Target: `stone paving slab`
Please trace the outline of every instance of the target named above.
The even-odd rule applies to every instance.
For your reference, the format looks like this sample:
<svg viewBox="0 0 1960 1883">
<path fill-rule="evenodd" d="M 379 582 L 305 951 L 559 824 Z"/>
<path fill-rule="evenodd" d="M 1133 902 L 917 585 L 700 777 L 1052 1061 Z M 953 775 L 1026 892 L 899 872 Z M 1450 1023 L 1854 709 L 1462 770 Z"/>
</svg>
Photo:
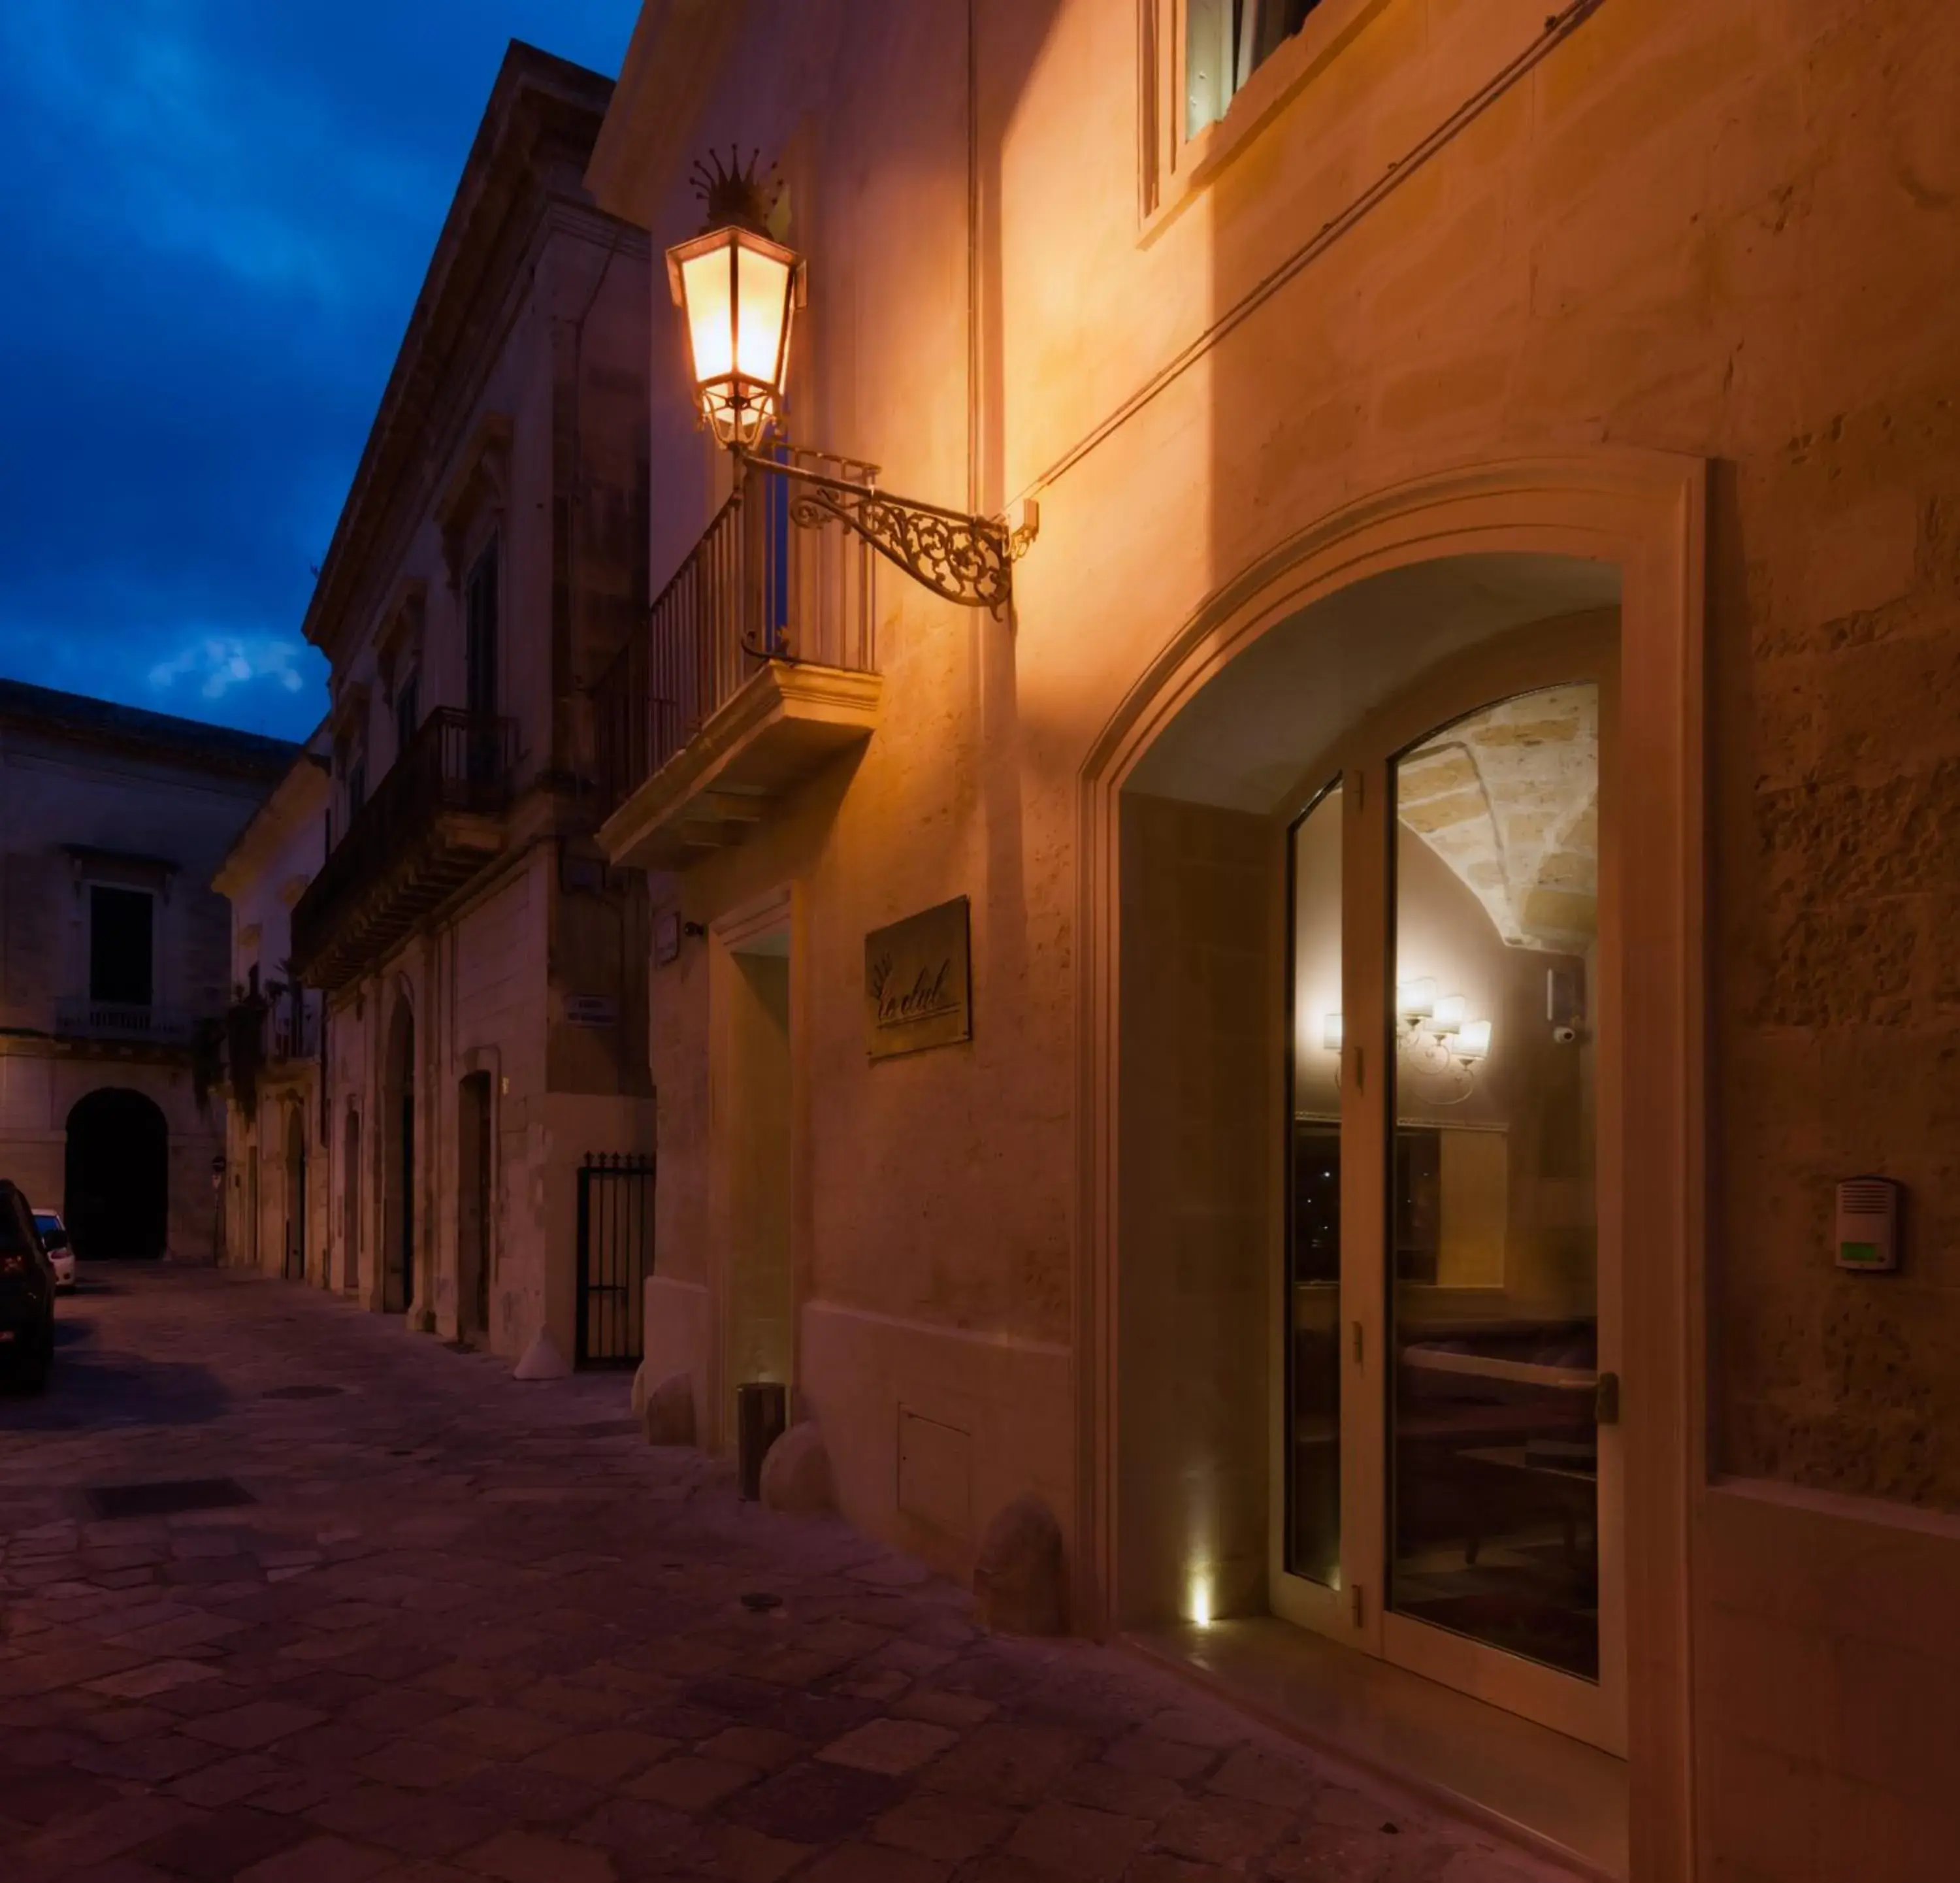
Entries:
<svg viewBox="0 0 1960 1883">
<path fill-rule="evenodd" d="M 62 1307 L 55 1387 L 43 1401 L 0 1398 L 0 1876 L 10 1883 L 1550 1883 L 1564 1875 L 1307 1752 L 1118 1650 L 991 1637 L 975 1628 L 966 1595 L 830 1519 L 784 1519 L 739 1503 L 724 1468 L 637 1439 L 618 1375 L 518 1385 L 499 1362 L 450 1350 L 308 1289 L 207 1272 L 101 1265 Z M 221 1509 L 107 1521 L 91 1506 L 90 1487 L 231 1477 L 254 1501 Z"/>
</svg>

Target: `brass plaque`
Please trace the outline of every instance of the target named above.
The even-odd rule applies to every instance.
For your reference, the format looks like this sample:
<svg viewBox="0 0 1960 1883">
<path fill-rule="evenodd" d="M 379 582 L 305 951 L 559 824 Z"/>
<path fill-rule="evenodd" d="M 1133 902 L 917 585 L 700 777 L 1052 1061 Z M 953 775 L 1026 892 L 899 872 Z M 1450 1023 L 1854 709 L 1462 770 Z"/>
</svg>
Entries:
<svg viewBox="0 0 1960 1883">
<path fill-rule="evenodd" d="M 867 1051 L 873 1061 L 971 1039 L 969 901 L 963 895 L 867 934 L 865 940 L 865 1007 Z"/>
</svg>

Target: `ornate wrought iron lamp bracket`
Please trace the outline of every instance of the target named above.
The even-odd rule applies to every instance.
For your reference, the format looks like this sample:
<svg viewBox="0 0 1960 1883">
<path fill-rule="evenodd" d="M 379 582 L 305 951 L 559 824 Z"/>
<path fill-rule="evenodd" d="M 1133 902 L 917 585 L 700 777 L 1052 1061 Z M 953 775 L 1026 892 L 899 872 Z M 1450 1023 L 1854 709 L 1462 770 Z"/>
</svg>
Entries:
<svg viewBox="0 0 1960 1883">
<path fill-rule="evenodd" d="M 880 553 L 936 593 L 956 603 L 1002 613 L 1012 603 L 1012 566 L 1032 542 L 1037 526 L 1032 504 L 1025 506 L 1026 518 L 1018 526 L 901 497 L 769 456 L 737 451 L 740 466 L 789 480 L 791 520 L 803 528 L 818 528 L 835 521 L 861 536 Z"/>
</svg>

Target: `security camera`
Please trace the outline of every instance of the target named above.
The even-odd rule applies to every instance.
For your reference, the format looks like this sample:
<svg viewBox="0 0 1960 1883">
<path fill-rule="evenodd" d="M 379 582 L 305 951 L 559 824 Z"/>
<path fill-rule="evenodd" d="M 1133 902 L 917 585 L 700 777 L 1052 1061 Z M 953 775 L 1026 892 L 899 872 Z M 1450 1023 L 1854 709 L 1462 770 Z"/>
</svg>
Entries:
<svg viewBox="0 0 1960 1883">
<path fill-rule="evenodd" d="M 1578 1039 L 1578 1029 L 1584 1017 L 1584 994 L 1582 974 L 1577 968 L 1547 970 L 1547 1017 L 1555 1042 L 1571 1045 Z"/>
</svg>

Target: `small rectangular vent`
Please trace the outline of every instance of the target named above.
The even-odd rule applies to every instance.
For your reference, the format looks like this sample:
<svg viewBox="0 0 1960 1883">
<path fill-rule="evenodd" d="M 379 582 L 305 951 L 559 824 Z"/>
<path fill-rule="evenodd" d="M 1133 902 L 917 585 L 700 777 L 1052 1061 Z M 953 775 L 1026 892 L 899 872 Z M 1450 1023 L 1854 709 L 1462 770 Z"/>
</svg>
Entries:
<svg viewBox="0 0 1960 1883">
<path fill-rule="evenodd" d="M 252 1505 L 258 1500 L 246 1489 L 230 1478 L 217 1478 L 88 1487 L 84 1493 L 97 1517 L 109 1520 L 160 1516 Z"/>
</svg>

